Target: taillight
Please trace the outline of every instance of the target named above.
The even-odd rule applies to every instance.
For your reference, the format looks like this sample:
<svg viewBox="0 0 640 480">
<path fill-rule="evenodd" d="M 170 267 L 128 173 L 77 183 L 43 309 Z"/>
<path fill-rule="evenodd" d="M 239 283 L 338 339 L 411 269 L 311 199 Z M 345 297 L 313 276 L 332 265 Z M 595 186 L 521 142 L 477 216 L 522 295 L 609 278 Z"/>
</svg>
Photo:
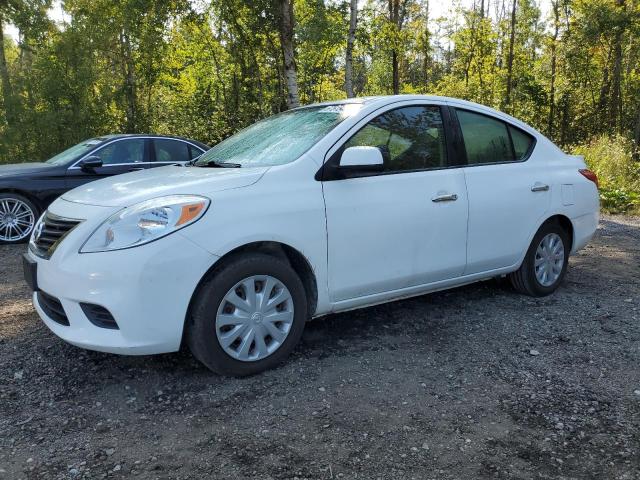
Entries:
<svg viewBox="0 0 640 480">
<path fill-rule="evenodd" d="M 597 188 L 599 187 L 597 175 L 595 173 L 588 169 L 579 169 L 579 171 L 584 177 L 593 182 L 594 182 Z"/>
</svg>

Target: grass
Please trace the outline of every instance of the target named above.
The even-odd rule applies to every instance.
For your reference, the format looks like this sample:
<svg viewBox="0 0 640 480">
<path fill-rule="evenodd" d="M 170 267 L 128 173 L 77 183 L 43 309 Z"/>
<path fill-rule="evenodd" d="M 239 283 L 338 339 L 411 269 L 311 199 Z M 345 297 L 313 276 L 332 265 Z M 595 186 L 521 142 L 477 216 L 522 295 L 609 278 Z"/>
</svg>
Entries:
<svg viewBox="0 0 640 480">
<path fill-rule="evenodd" d="M 573 148 L 573 153 L 584 156 L 588 167 L 599 177 L 601 205 L 603 210 L 612 213 L 640 213 L 640 161 L 634 159 L 634 145 L 632 141 L 622 135 L 603 135 L 593 139 L 588 143 Z"/>
</svg>

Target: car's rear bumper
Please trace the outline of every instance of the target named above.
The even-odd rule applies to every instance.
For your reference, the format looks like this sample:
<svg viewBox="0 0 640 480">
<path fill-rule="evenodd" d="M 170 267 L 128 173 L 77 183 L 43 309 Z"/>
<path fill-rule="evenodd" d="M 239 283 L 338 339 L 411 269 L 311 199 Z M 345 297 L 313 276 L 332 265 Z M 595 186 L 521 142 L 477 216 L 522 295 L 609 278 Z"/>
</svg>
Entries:
<svg viewBox="0 0 640 480">
<path fill-rule="evenodd" d="M 571 219 L 573 225 L 574 233 L 573 237 L 572 254 L 583 248 L 588 244 L 597 230 L 599 219 L 599 212 L 595 210 L 595 212 L 579 216 Z"/>
</svg>

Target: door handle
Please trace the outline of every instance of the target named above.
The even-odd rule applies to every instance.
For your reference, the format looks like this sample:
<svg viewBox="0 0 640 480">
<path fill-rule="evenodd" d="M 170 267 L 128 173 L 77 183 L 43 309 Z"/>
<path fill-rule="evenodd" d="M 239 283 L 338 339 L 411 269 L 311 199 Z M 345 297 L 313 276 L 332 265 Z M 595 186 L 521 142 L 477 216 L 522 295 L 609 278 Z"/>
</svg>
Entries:
<svg viewBox="0 0 640 480">
<path fill-rule="evenodd" d="M 437 195 L 431 198 L 432 202 L 439 203 L 439 202 L 456 201 L 458 198 L 457 194 L 440 194 L 442 195 Z"/>
<path fill-rule="evenodd" d="M 537 182 L 531 187 L 531 191 L 534 192 L 548 191 L 550 187 L 548 186 L 550 185 L 543 184 L 539 182 Z"/>
</svg>

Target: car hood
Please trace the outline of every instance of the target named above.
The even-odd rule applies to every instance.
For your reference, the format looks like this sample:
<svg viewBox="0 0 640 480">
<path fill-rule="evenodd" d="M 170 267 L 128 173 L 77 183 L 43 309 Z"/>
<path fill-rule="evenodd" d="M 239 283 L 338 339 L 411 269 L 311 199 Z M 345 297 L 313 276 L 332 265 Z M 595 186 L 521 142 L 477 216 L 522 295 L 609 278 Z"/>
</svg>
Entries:
<svg viewBox="0 0 640 480">
<path fill-rule="evenodd" d="M 4 177 L 37 173 L 55 168 L 55 166 L 50 164 L 44 163 L 20 163 L 18 164 L 0 165 L 0 179 Z"/>
<path fill-rule="evenodd" d="M 62 198 L 70 202 L 101 206 L 118 207 L 129 206 L 149 199 L 167 195 L 184 194 L 206 195 L 214 192 L 248 186 L 258 181 L 263 174 L 267 171 L 269 167 L 251 168 L 207 168 L 195 167 L 167 166 L 105 178 L 74 189 L 64 194 Z"/>
</svg>

